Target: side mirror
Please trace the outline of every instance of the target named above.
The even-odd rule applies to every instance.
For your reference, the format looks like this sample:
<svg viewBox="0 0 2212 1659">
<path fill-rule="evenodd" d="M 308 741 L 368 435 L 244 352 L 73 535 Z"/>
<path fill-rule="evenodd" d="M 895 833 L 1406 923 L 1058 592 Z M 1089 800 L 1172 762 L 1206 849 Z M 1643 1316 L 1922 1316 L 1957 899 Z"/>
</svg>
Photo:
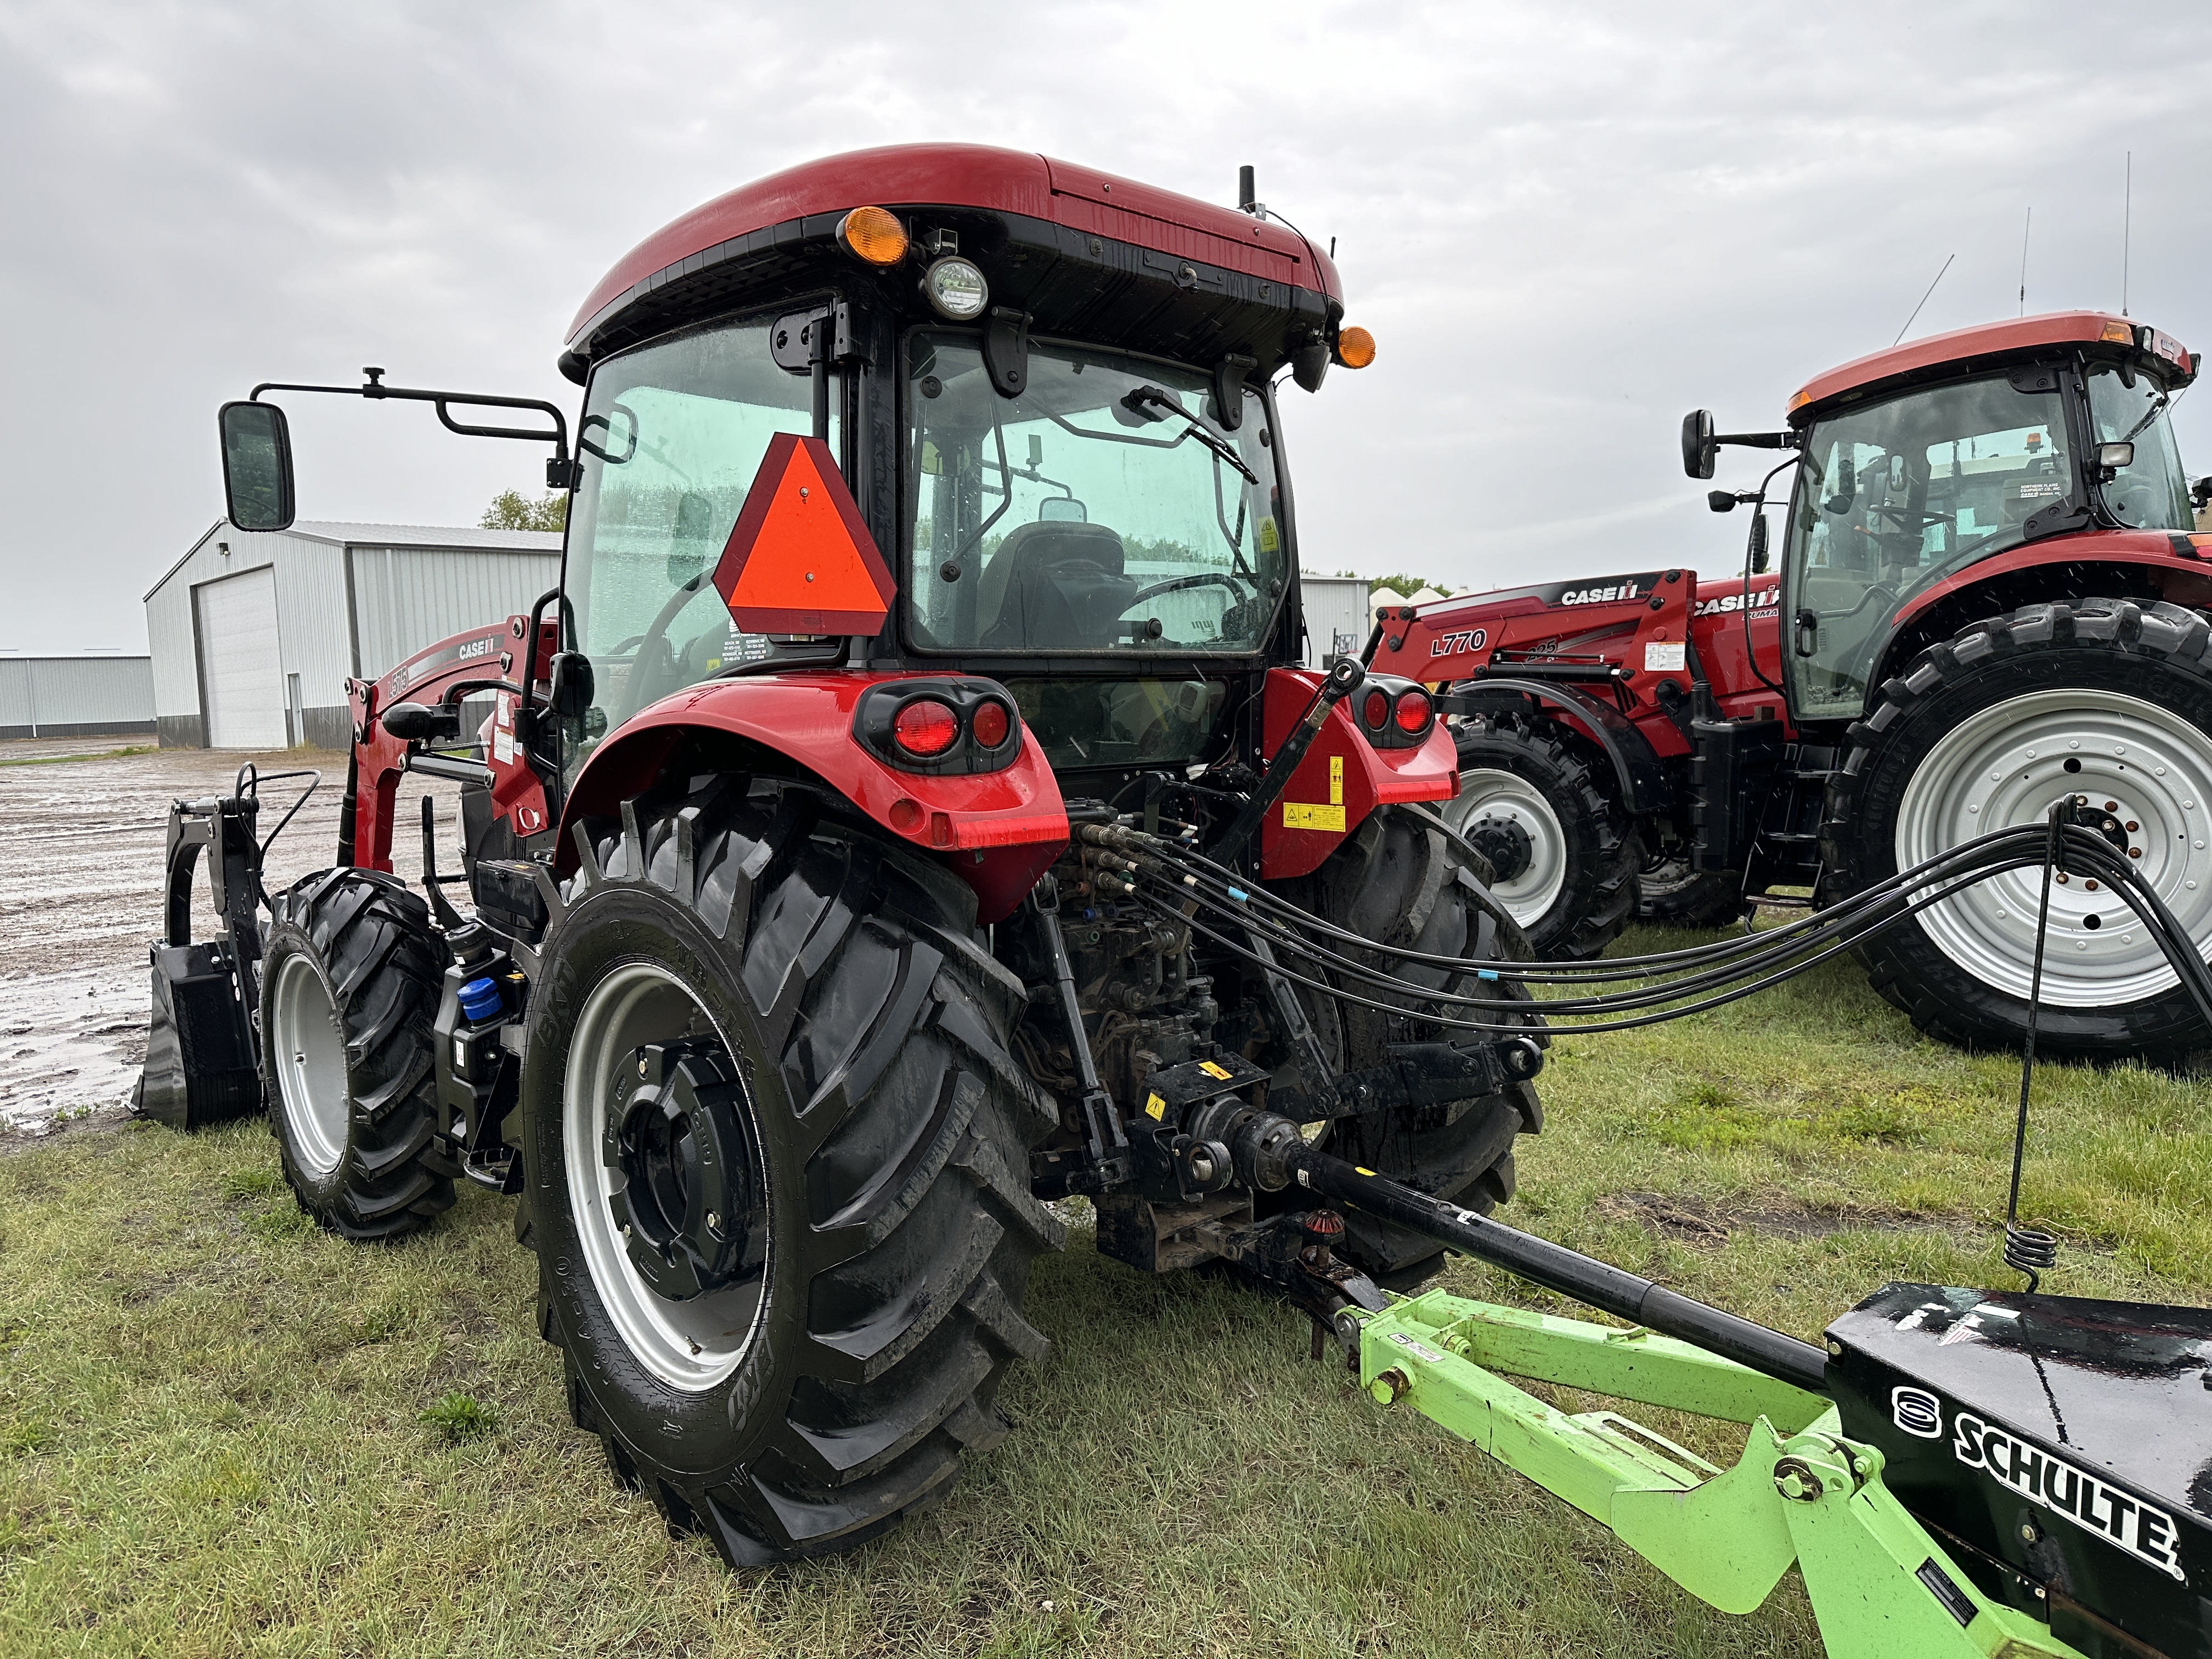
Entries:
<svg viewBox="0 0 2212 1659">
<path fill-rule="evenodd" d="M 295 520 L 294 471 L 285 412 L 276 405 L 251 401 L 233 401 L 220 408 L 219 421 L 228 520 L 240 531 L 275 532 L 288 529 Z"/>
<path fill-rule="evenodd" d="M 2099 444 L 2096 453 L 2096 464 L 2101 469 L 2115 471 L 2130 466 L 2134 461 L 2135 446 L 2132 441 L 2112 441 Z"/>
<path fill-rule="evenodd" d="M 1749 569 L 1753 574 L 1765 574 L 1769 568 L 1768 538 L 1767 522 L 1763 510 L 1755 513 L 1751 523 L 1748 537 L 1747 558 Z"/>
<path fill-rule="evenodd" d="M 1681 452 L 1686 475 L 1692 478 L 1710 479 L 1714 474 L 1717 447 L 1714 441 L 1715 420 L 1710 410 L 1697 410 L 1684 416 L 1681 428 Z"/>
<path fill-rule="evenodd" d="M 580 719 L 594 702 L 595 679 L 590 658 L 580 653 L 563 652 L 554 654 L 550 664 L 550 703 L 555 716 L 566 720 Z"/>
<path fill-rule="evenodd" d="M 1709 491 L 1706 498 L 1710 511 L 1717 514 L 1724 514 L 1732 511 L 1738 502 L 1735 492 L 1721 490 Z"/>
<path fill-rule="evenodd" d="M 1331 351 L 1327 341 L 1316 341 L 1297 349 L 1291 356 L 1293 381 L 1302 389 L 1309 392 L 1318 392 L 1331 362 Z"/>
<path fill-rule="evenodd" d="M 1039 504 L 1037 522 L 1087 523 L 1087 507 L 1082 501 L 1071 497 L 1047 498 Z"/>
<path fill-rule="evenodd" d="M 459 712 L 457 708 L 436 708 L 404 701 L 386 709 L 380 720 L 387 734 L 410 742 L 453 741 L 459 738 Z"/>
</svg>

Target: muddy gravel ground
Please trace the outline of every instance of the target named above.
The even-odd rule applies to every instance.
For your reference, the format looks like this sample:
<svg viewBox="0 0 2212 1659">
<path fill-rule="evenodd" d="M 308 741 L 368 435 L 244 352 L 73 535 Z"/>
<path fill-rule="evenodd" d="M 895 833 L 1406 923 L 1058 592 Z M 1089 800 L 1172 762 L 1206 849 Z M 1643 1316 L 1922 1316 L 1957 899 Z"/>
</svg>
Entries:
<svg viewBox="0 0 2212 1659">
<path fill-rule="evenodd" d="M 319 769 L 322 783 L 269 850 L 264 884 L 273 892 L 333 862 L 344 756 L 310 750 L 262 755 L 190 750 L 117 753 L 128 738 L 0 741 L 0 1141 L 122 1118 L 143 1059 L 150 993 L 148 946 L 161 930 L 165 817 L 170 801 L 230 793 L 241 764 L 253 763 L 264 774 Z M 459 869 L 457 785 L 410 777 L 403 783 L 395 840 L 395 869 L 411 881 L 420 878 L 420 798 L 433 797 L 442 868 Z M 265 836 L 307 778 L 268 783 L 261 821 Z M 194 937 L 212 937 L 205 875 L 195 884 Z"/>
</svg>

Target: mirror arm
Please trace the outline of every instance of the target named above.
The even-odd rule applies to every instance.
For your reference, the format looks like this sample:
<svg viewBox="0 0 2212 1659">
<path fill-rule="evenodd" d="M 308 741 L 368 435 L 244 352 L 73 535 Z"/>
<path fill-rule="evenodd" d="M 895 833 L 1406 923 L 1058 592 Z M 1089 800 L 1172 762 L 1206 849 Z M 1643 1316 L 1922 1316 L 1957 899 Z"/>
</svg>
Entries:
<svg viewBox="0 0 2212 1659">
<path fill-rule="evenodd" d="M 1803 434 L 1796 429 L 1787 431 L 1715 435 L 1710 441 L 1716 446 L 1731 446 L 1776 449 L 1794 449 L 1801 447 Z"/>
<path fill-rule="evenodd" d="M 255 386 L 248 400 L 259 401 L 269 392 L 302 392 L 432 403 L 442 424 L 458 434 L 552 443 L 556 453 L 547 465 L 547 487 L 557 489 L 574 489 L 580 481 L 580 465 L 570 454 L 564 413 L 556 404 L 539 399 L 391 386 L 381 383 L 381 370 L 374 370 L 367 382 L 360 386 L 266 382 Z M 454 419 L 450 404 L 530 410 L 544 414 L 553 422 L 551 431 L 471 424 Z"/>
</svg>

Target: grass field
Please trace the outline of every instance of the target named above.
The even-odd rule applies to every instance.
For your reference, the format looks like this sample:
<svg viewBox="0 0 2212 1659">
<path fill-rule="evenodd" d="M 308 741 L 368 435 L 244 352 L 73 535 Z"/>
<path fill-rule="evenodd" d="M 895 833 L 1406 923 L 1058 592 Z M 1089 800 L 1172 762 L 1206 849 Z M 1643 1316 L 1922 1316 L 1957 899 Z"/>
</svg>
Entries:
<svg viewBox="0 0 2212 1659">
<path fill-rule="evenodd" d="M 1577 1515 L 1409 1414 L 1377 1409 L 1334 1367 L 1308 1364 L 1304 1322 L 1255 1295 L 1194 1275 L 1154 1283 L 1098 1257 L 1085 1231 L 1036 1273 L 1029 1311 L 1056 1346 L 1045 1364 L 1016 1368 L 1004 1399 L 1018 1430 L 939 1507 L 848 1559 L 732 1577 L 702 1542 L 668 1539 L 648 1502 L 620 1491 L 562 1410 L 556 1357 L 534 1334 L 532 1261 L 512 1243 L 507 1204 L 476 1188 L 428 1236 L 392 1249 L 350 1249 L 305 1224 L 276 1174 L 273 1144 L 258 1122 L 189 1139 L 146 1124 L 0 1152 L 0 1652 L 15 1654 L 1259 1655 L 1813 1655 L 1820 1647 L 1794 1578 L 1754 1617 L 1731 1620 L 1694 1601 Z M 1515 1222 L 1804 1336 L 1887 1278 L 2009 1284 L 1996 1253 L 2018 1062 L 1962 1055 L 1922 1042 L 1844 966 L 1730 1011 L 1639 1033 L 1560 1041 L 1543 1082 L 1547 1130 L 1523 1146 Z M 2051 1289 L 2200 1303 L 2212 1283 L 2212 1115 L 2197 1084 L 2150 1073 L 2042 1069 L 2024 1203 L 2066 1241 Z M 1541 1305 L 1544 1298 L 1459 1261 L 1447 1281 L 1469 1292 Z"/>
</svg>

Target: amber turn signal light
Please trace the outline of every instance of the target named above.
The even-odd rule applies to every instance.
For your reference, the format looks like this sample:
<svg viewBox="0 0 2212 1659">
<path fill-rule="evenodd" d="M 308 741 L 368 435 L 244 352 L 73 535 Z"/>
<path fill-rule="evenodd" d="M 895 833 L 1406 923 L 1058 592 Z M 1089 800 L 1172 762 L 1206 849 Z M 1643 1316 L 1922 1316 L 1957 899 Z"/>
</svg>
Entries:
<svg viewBox="0 0 2212 1659">
<path fill-rule="evenodd" d="M 1337 343 L 1336 360 L 1347 368 L 1357 370 L 1371 365 L 1376 355 L 1376 343 L 1370 332 L 1363 327 L 1355 325 L 1340 331 Z"/>
<path fill-rule="evenodd" d="M 908 240 L 904 226 L 896 215 L 878 206 L 861 206 L 850 210 L 839 223 L 836 238 L 863 262 L 885 269 L 900 262 L 908 252 Z"/>
</svg>

